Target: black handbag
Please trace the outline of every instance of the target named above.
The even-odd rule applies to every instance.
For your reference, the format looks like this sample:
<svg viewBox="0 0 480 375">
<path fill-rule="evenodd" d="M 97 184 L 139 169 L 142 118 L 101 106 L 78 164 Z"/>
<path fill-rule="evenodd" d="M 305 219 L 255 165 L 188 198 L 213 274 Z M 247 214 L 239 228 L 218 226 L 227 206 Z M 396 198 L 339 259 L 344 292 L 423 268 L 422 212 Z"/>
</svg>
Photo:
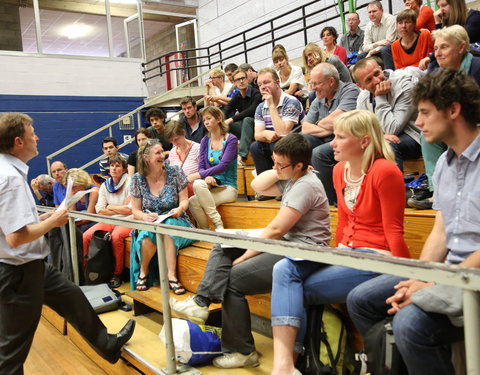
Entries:
<svg viewBox="0 0 480 375">
<path fill-rule="evenodd" d="M 111 233 L 106 231 L 99 230 L 94 232 L 89 247 L 86 261 L 85 276 L 85 283 L 89 285 L 105 283 L 109 282 L 113 273 L 114 267 L 114 258 L 112 252 L 111 237 Z"/>
</svg>

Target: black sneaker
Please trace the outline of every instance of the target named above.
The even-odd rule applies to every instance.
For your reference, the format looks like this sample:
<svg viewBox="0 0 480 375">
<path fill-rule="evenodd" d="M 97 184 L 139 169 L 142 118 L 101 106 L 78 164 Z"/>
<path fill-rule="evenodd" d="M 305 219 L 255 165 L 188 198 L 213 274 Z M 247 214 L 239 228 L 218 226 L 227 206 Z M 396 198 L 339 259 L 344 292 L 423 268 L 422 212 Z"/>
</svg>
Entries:
<svg viewBox="0 0 480 375">
<path fill-rule="evenodd" d="M 274 199 L 276 197 L 263 195 L 256 193 L 255 196 L 255 200 L 259 201 L 263 201 L 270 200 Z"/>
<path fill-rule="evenodd" d="M 108 286 L 112 289 L 114 289 L 120 287 L 122 283 L 120 276 L 115 275 L 114 274 L 108 284 Z"/>
<path fill-rule="evenodd" d="M 427 189 L 413 189 L 413 194 L 411 198 L 412 198 L 419 201 L 422 200 L 424 200 L 432 197 L 433 196 L 433 192 Z"/>
</svg>

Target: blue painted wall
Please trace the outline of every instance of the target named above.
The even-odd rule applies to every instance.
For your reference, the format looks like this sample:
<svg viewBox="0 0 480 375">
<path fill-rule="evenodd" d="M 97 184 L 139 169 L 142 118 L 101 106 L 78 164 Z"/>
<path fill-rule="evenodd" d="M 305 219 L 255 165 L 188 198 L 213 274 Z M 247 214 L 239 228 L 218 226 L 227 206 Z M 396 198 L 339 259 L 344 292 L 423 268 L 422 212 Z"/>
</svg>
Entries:
<svg viewBox="0 0 480 375">
<path fill-rule="evenodd" d="M 35 130 L 40 139 L 38 146 L 39 155 L 30 161 L 29 179 L 47 171 L 46 162 L 46 156 L 108 123 L 136 108 L 143 104 L 143 97 L 108 97 L 74 96 L 47 96 L 25 95 L 0 95 L 0 112 L 24 112 L 33 118 Z M 101 140 L 109 135 L 107 130 L 61 154 L 56 158 L 65 162 L 69 168 L 78 167 L 93 159 L 101 154 Z M 123 142 L 123 135 L 133 135 L 136 130 L 122 131 L 117 125 L 112 128 L 113 134 L 119 144 Z M 122 152 L 129 153 L 136 149 L 136 145 L 132 144 L 122 148 Z M 98 165 L 92 165 L 86 170 L 90 173 L 98 173 Z"/>
</svg>

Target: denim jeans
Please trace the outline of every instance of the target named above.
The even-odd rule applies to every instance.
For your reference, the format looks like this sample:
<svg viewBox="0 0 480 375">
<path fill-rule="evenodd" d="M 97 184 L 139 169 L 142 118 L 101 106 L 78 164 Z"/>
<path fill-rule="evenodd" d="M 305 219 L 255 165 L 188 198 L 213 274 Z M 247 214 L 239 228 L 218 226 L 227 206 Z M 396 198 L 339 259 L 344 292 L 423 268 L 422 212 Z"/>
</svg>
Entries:
<svg viewBox="0 0 480 375">
<path fill-rule="evenodd" d="M 380 57 L 383 61 L 384 69 L 388 69 L 395 70 L 395 67 L 392 54 L 391 47 L 389 44 L 388 46 L 384 46 L 380 48 L 379 52 L 375 55 Z M 364 58 L 366 58 L 368 53 L 364 52 L 365 53 L 359 53 L 358 58 L 357 62 Z"/>
<path fill-rule="evenodd" d="M 400 143 L 397 144 L 393 143 L 389 143 L 393 150 L 395 155 L 395 161 L 397 165 L 403 173 L 403 160 L 417 159 L 421 157 L 422 153 L 420 144 L 407 134 L 402 132 L 397 136 L 400 140 Z"/>
<path fill-rule="evenodd" d="M 258 175 L 265 171 L 273 168 L 273 162 L 272 158 L 275 142 L 271 143 L 262 142 L 258 141 L 254 141 L 250 147 L 250 151 L 252 155 L 254 162 L 257 174 Z"/>
<path fill-rule="evenodd" d="M 320 138 L 309 134 L 302 134 L 309 142 L 311 146 L 312 149 L 316 148 L 318 146 L 328 143 L 328 144 L 333 140 L 334 136 L 335 135 L 332 135 Z"/>
<path fill-rule="evenodd" d="M 251 143 L 254 138 L 254 119 L 251 117 L 246 117 L 241 120 L 230 124 L 230 132 L 234 134 L 240 141 L 239 149 L 238 153 L 242 158 L 247 159 Z"/>
<path fill-rule="evenodd" d="M 422 375 L 426 374 L 445 375 L 451 375 L 455 373 L 451 359 L 451 350 L 450 343 L 463 340 L 463 328 L 453 326 L 445 315 L 433 313 L 427 313 L 413 303 L 403 308 L 395 314 L 393 321 L 393 330 L 396 344 L 405 362 L 410 375 Z M 386 299 L 394 294 L 394 286 L 404 278 L 388 275 L 381 275 L 358 286 L 349 293 L 347 303 L 349 314 L 358 329 L 363 336 L 376 323 L 386 317 L 389 306 L 385 303 Z"/>
<path fill-rule="evenodd" d="M 334 158 L 334 153 L 332 148 L 329 142 L 317 146 L 313 149 L 312 154 L 311 162 L 314 169 L 318 172 L 318 176 L 322 183 L 326 192 L 327 197 L 330 205 L 335 205 L 337 201 L 337 196 L 333 184 L 333 168 L 337 162 Z"/>
<path fill-rule="evenodd" d="M 274 266 L 271 305 L 272 316 L 271 321 L 273 326 L 291 326 L 299 328 L 296 341 L 295 351 L 300 351 L 306 332 L 306 308 L 311 305 L 339 303 L 345 303 L 348 292 L 359 284 L 377 276 L 377 273 L 339 266 L 330 265 L 308 261 L 294 261 L 285 257 Z M 374 253 L 367 249 L 347 249 L 344 251 L 356 251 Z"/>
<path fill-rule="evenodd" d="M 255 346 L 251 329 L 250 310 L 245 296 L 257 294 L 270 293 L 272 284 L 272 270 L 275 263 L 283 257 L 266 253 L 257 255 L 233 267 L 232 262 L 244 253 L 246 249 L 230 248 L 222 248 L 218 245 L 214 245 L 208 260 L 205 272 L 195 294 L 212 299 L 217 302 L 222 302 L 222 352 L 239 352 L 245 354 L 255 351 Z"/>
</svg>

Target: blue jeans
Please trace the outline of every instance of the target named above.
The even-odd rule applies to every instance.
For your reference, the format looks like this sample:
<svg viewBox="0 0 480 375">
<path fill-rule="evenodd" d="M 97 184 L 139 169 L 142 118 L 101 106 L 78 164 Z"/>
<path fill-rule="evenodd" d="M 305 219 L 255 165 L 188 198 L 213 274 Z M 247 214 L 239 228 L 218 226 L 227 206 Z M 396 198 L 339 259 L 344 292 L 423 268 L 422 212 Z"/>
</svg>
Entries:
<svg viewBox="0 0 480 375">
<path fill-rule="evenodd" d="M 392 148 L 394 152 L 395 157 L 395 161 L 397 165 L 403 173 L 403 161 L 406 160 L 417 159 L 421 157 L 422 153 L 420 144 L 414 139 L 410 136 L 403 132 L 396 136 L 400 139 L 400 143 L 397 144 L 388 142 Z"/>
<path fill-rule="evenodd" d="M 251 144 L 250 149 L 251 154 L 254 161 L 255 166 L 257 174 L 258 175 L 265 171 L 273 168 L 273 162 L 272 157 L 273 153 L 273 149 L 275 145 L 275 142 L 269 143 L 258 141 L 256 141 Z"/>
<path fill-rule="evenodd" d="M 391 47 L 390 45 L 381 47 L 378 53 L 378 54 L 375 55 L 378 56 L 382 59 L 384 67 L 384 69 L 388 69 L 395 70 L 395 67 L 392 54 Z M 358 61 L 366 57 L 367 53 L 366 52 L 358 55 Z"/>
<path fill-rule="evenodd" d="M 337 162 L 334 158 L 334 153 L 332 148 L 328 142 L 315 147 L 312 151 L 311 163 L 314 168 L 318 172 L 318 176 L 321 181 L 323 185 L 330 205 L 335 205 L 337 201 L 337 196 L 333 184 L 333 168 Z"/>
<path fill-rule="evenodd" d="M 422 375 L 426 374 L 451 375 L 455 373 L 451 359 L 451 352 L 450 343 L 463 340 L 463 328 L 453 326 L 445 315 L 433 313 L 427 313 L 413 303 L 403 308 L 394 315 L 393 328 L 396 344 L 406 364 L 409 375 Z M 358 286 L 349 293 L 347 303 L 349 314 L 360 333 L 364 336 L 373 325 L 387 316 L 387 311 L 389 307 L 385 302 L 387 298 L 393 295 L 395 291 L 393 287 L 404 278 L 388 275 L 381 275 Z"/>
<path fill-rule="evenodd" d="M 295 352 L 300 351 L 305 337 L 306 329 L 306 310 L 308 306 L 313 305 L 340 303 L 345 303 L 348 292 L 361 283 L 377 276 L 377 273 L 339 266 L 335 266 L 309 261 L 294 261 L 285 257 L 275 265 L 273 271 L 272 296 L 271 300 L 272 326 L 291 326 L 299 328 L 296 341 Z M 365 249 L 347 249 L 344 251 L 356 251 L 373 253 L 373 251 Z"/>
</svg>

